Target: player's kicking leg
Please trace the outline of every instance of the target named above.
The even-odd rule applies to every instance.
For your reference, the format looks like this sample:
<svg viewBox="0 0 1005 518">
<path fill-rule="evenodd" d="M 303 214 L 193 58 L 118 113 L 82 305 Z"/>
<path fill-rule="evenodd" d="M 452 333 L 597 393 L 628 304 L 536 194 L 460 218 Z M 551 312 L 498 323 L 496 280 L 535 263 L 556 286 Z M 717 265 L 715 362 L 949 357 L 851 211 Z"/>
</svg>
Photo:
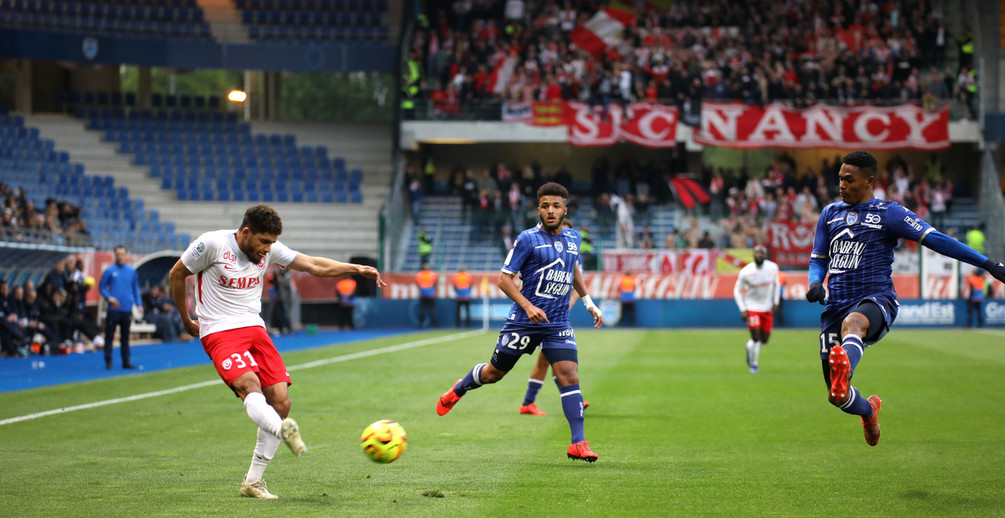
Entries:
<svg viewBox="0 0 1005 518">
<path fill-rule="evenodd" d="M 501 379 L 506 373 L 506 371 L 502 371 L 491 364 L 485 363 L 481 363 L 472 368 L 464 377 L 456 382 L 452 388 L 439 397 L 436 408 L 437 414 L 441 416 L 446 415 L 461 398 L 469 391 L 480 387 L 484 384 L 489 384 L 494 383 Z M 514 365 L 517 357 L 514 357 L 513 363 Z"/>
<path fill-rule="evenodd" d="M 497 341 L 495 351 L 492 356 L 490 363 L 483 363 L 475 365 L 466 375 L 455 383 L 449 390 L 439 397 L 436 408 L 437 414 L 442 416 L 450 412 L 454 405 L 465 395 L 467 391 L 476 389 L 485 384 L 492 384 L 502 379 L 515 365 L 522 353 L 518 349 L 515 355 L 503 351 L 506 340 L 512 333 L 504 326 Z M 536 348 L 537 344 L 532 341 L 526 350 L 531 352 Z"/>
<path fill-rule="evenodd" d="M 842 339 L 840 344 L 832 346 L 827 354 L 828 388 L 828 400 L 843 411 L 861 417 L 866 441 L 871 447 L 879 443 L 880 433 L 878 418 L 881 402 L 878 396 L 863 397 L 850 382 L 857 366 L 863 355 L 865 346 L 863 340 L 865 336 L 881 337 L 880 326 L 885 324 L 878 305 L 870 301 L 860 305 L 843 320 L 841 328 Z"/>
</svg>

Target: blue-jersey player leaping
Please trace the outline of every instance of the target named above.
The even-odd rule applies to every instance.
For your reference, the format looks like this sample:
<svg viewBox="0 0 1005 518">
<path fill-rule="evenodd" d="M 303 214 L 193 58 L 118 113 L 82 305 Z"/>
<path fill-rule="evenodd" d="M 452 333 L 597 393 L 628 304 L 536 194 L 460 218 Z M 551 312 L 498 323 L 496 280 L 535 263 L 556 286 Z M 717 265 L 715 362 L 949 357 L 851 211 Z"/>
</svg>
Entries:
<svg viewBox="0 0 1005 518">
<path fill-rule="evenodd" d="M 866 442 L 874 447 L 881 437 L 878 416 L 882 401 L 875 394 L 865 399 L 850 381 L 865 348 L 881 339 L 896 318 L 899 306 L 891 277 L 895 246 L 900 238 L 916 241 L 938 253 L 985 269 L 999 281 L 1005 282 L 1005 267 L 935 229 L 912 212 L 895 202 L 875 198 L 873 193 L 877 164 L 876 158 L 867 151 L 854 151 L 844 156 L 839 173 L 839 190 L 842 201 L 825 206 L 818 221 L 810 263 L 808 301 L 825 303 L 825 308 L 821 316 L 820 355 L 830 402 L 845 412 L 861 416 Z M 828 275 L 827 294 L 821 283 Z"/>
<path fill-rule="evenodd" d="M 467 391 L 499 381 L 513 368 L 522 354 L 532 354 L 539 344 L 551 365 L 559 385 L 563 411 L 571 429 L 571 444 L 566 452 L 569 458 L 594 462 L 598 457 L 589 447 L 585 439 L 583 401 L 579 386 L 576 339 L 569 321 L 571 291 L 576 291 L 595 320 L 595 327 L 602 327 L 602 313 L 589 296 L 578 264 L 581 236 L 577 231 L 561 226 L 567 211 L 568 190 L 559 184 L 550 181 L 538 189 L 538 212 L 541 223 L 536 227 L 523 231 L 514 242 L 502 268 L 498 281 L 499 288 L 514 302 L 506 322 L 500 331 L 490 363 L 482 363 L 475 366 L 437 401 L 437 414 L 446 415 Z M 518 288 L 514 280 L 518 273 L 522 278 L 522 288 Z"/>
</svg>

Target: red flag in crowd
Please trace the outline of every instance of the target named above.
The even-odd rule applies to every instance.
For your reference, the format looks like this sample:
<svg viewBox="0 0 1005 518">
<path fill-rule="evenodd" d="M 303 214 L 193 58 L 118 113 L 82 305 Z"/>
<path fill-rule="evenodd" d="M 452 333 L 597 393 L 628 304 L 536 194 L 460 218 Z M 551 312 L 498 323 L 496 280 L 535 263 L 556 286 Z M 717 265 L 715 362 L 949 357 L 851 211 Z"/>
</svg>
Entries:
<svg viewBox="0 0 1005 518">
<path fill-rule="evenodd" d="M 624 28 L 635 24 L 635 18 L 633 14 L 627 11 L 612 7 L 608 7 L 600 10 L 584 24 L 572 30 L 569 35 L 571 41 L 579 48 L 597 57 L 602 55 L 607 46 L 617 42 Z"/>
</svg>

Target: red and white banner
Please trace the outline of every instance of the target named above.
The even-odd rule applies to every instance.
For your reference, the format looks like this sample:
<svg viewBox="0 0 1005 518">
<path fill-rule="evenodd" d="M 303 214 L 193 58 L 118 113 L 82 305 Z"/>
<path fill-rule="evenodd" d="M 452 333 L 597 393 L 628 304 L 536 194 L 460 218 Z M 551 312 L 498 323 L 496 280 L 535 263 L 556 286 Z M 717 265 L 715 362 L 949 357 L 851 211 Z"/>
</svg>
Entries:
<svg viewBox="0 0 1005 518">
<path fill-rule="evenodd" d="M 602 108 L 579 102 L 568 102 L 566 111 L 568 123 L 568 142 L 573 145 L 583 147 L 610 146 L 622 140 L 651 148 L 668 148 L 676 146 L 676 131 L 678 116 L 677 107 L 648 103 L 636 103 L 629 105 L 627 112 L 618 104 L 609 105 L 605 116 Z"/>
<path fill-rule="evenodd" d="M 768 221 L 767 229 L 768 246 L 771 254 L 770 259 L 780 266 L 801 267 L 808 267 L 814 239 L 815 229 L 815 223 L 804 222 L 800 223 L 792 222 Z"/>
<path fill-rule="evenodd" d="M 949 147 L 949 108 L 932 111 L 926 110 L 917 105 L 907 104 L 890 107 L 868 106 L 840 107 L 819 105 L 805 109 L 794 109 L 781 104 L 762 106 L 752 106 L 736 103 L 703 102 L 701 125 L 694 138 L 696 143 L 731 148 L 812 148 L 827 147 L 853 149 L 864 148 L 873 150 L 908 149 L 938 150 Z"/>
<path fill-rule="evenodd" d="M 624 28 L 633 25 L 635 21 L 634 15 L 627 11 L 611 7 L 607 7 L 600 10 L 584 24 L 572 30 L 569 34 L 570 40 L 579 48 L 597 57 L 601 56 L 608 46 L 617 43 Z"/>
<path fill-rule="evenodd" d="M 644 273 L 673 274 L 702 275 L 716 273 L 716 261 L 721 251 L 713 249 L 691 249 L 682 251 L 664 250 L 652 250 L 616 249 L 614 250 L 605 250 L 602 260 L 602 269 L 606 272 L 631 273 L 635 274 Z"/>
</svg>

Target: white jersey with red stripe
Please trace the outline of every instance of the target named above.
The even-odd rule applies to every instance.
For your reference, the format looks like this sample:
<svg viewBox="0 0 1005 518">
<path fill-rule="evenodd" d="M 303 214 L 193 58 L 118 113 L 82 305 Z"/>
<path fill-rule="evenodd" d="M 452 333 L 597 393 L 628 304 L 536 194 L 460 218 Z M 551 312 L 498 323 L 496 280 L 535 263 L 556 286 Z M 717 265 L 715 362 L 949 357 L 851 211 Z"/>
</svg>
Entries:
<svg viewBox="0 0 1005 518">
<path fill-rule="evenodd" d="M 779 270 L 777 264 L 769 260 L 765 260 L 759 268 L 754 261 L 741 268 L 734 289 L 734 300 L 741 311 L 770 312 L 780 299 L 780 291 L 778 281 L 778 274 Z"/>
<path fill-rule="evenodd" d="M 270 264 L 277 264 L 284 267 L 294 260 L 298 252 L 277 241 L 272 244 L 270 251 L 259 264 L 253 263 L 240 249 L 236 241 L 235 230 L 219 230 L 204 233 L 191 243 L 182 255 L 181 260 L 186 267 L 197 276 L 196 313 L 200 327 L 200 338 L 216 332 L 252 326 L 266 327 L 260 315 L 262 291 L 266 272 Z"/>
</svg>

